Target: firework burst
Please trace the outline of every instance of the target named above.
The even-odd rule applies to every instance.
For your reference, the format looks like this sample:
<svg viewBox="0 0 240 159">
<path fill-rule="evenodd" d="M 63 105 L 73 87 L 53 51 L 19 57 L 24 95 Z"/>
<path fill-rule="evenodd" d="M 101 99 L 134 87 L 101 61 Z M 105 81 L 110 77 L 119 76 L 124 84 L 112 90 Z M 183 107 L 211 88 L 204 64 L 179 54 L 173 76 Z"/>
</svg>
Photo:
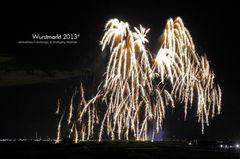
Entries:
<svg viewBox="0 0 240 159">
<path fill-rule="evenodd" d="M 216 113 L 215 109 L 217 106 L 217 113 L 220 114 L 221 102 L 221 90 L 219 86 L 213 83 L 215 77 L 213 72 L 210 68 L 209 63 L 206 56 L 201 56 L 197 54 L 192 38 L 189 32 L 184 25 L 182 19 L 178 17 L 175 20 L 171 19 L 168 20 L 163 34 L 162 39 L 161 47 L 155 59 L 158 73 L 161 75 L 162 83 L 165 80 L 170 79 L 173 88 L 172 90 L 172 94 L 175 99 L 183 103 L 184 103 L 184 107 L 185 119 L 187 114 L 187 109 L 192 106 L 194 96 L 198 97 L 197 98 L 197 113 L 199 121 L 202 123 L 202 132 L 204 132 L 204 123 L 209 124 L 209 114 L 212 118 Z"/>
<path fill-rule="evenodd" d="M 176 101 L 183 103 L 184 107 L 184 113 L 186 119 L 188 109 L 193 105 L 194 97 L 197 97 L 197 110 L 198 120 L 202 125 L 202 132 L 204 132 L 204 126 L 209 124 L 209 118 L 219 114 L 221 109 L 221 89 L 214 81 L 215 76 L 209 65 L 206 55 L 202 56 L 197 54 L 191 35 L 184 25 L 182 19 L 178 17 L 175 19 L 169 19 L 163 32 L 159 50 L 154 58 L 146 48 L 147 40 L 147 33 L 151 30 L 145 28 L 141 25 L 137 28 L 131 29 L 129 23 L 113 19 L 109 20 L 105 26 L 105 32 L 101 41 L 102 51 L 109 46 L 110 56 L 107 67 L 104 81 L 100 84 L 98 92 L 92 99 L 86 101 L 84 95 L 83 84 L 80 85 L 79 92 L 78 108 L 74 110 L 74 98 L 76 94 L 72 95 L 70 101 L 68 117 L 67 119 L 70 131 L 69 137 L 74 136 L 75 143 L 84 140 L 89 140 L 94 138 L 94 131 L 99 132 L 98 139 L 100 142 L 106 135 L 106 139 L 115 140 L 129 140 L 129 138 L 137 140 L 150 140 L 147 136 L 149 129 L 153 130 L 151 139 L 154 140 L 154 134 L 160 132 L 165 116 L 165 111 L 168 106 L 173 107 Z M 60 128 L 63 118 L 62 114 L 58 128 L 57 140 L 59 143 L 60 133 Z M 74 120 L 73 110 L 77 111 L 77 120 Z M 167 80 L 170 85 L 170 89 L 165 87 Z M 97 113 L 100 109 L 102 116 Z"/>
<path fill-rule="evenodd" d="M 167 91 L 161 92 L 160 88 L 156 87 L 153 83 L 153 71 L 151 67 L 151 57 L 144 46 L 148 41 L 146 36 L 150 29 L 146 29 L 140 25 L 139 28 L 134 27 L 134 31 L 131 31 L 128 23 L 123 22 L 116 19 L 112 19 L 106 24 L 105 29 L 106 31 L 101 42 L 102 48 L 104 51 L 106 44 L 110 44 L 110 50 L 111 54 L 107 69 L 106 76 L 103 87 L 104 97 L 107 106 L 107 110 L 103 120 L 99 136 L 99 140 L 101 140 L 104 125 L 107 125 L 107 132 L 114 141 L 116 133 L 119 139 L 129 139 L 129 135 L 133 134 L 134 138 L 137 140 L 147 140 L 147 135 L 148 125 L 155 123 L 157 130 L 162 126 L 162 121 L 165 114 L 165 101 L 172 99 Z M 163 94 L 167 94 L 165 100 L 164 99 Z"/>
</svg>

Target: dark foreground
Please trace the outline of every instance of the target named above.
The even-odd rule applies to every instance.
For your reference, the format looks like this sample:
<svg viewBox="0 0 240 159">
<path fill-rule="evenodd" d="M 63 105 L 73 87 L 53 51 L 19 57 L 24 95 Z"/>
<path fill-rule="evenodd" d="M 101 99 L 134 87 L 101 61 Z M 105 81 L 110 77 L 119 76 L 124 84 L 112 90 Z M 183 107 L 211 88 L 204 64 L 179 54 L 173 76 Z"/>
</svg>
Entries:
<svg viewBox="0 0 240 159">
<path fill-rule="evenodd" d="M 189 145 L 181 143 L 175 142 L 115 142 L 83 142 L 79 144 L 55 144 L 47 142 L 0 142 L 0 159 L 31 158 L 37 159 L 52 158 L 63 158 L 72 159 L 79 158 L 77 159 L 86 158 L 90 159 L 97 158 L 120 158 L 125 159 L 129 158 L 134 159 L 134 158 L 145 159 L 153 159 L 157 158 L 164 159 L 211 159 L 215 158 L 220 159 L 240 159 L 240 152 L 236 150 L 224 150 L 217 147 L 206 145 Z"/>
</svg>

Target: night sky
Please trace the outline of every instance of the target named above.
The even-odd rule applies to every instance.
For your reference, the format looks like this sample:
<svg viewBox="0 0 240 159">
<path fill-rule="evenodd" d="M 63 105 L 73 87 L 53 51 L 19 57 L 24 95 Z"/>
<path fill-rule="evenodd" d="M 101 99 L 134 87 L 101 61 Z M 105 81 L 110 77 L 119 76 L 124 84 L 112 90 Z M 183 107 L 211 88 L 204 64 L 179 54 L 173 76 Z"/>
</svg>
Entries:
<svg viewBox="0 0 240 159">
<path fill-rule="evenodd" d="M 163 129 L 165 137 L 175 136 L 181 138 L 195 138 L 212 140 L 215 139 L 223 139 L 240 140 L 240 133 L 239 80 L 239 51 L 238 38 L 239 31 L 238 24 L 237 11 L 231 1 L 210 4 L 205 2 L 176 2 L 172 1 L 166 2 L 157 1 L 133 2 L 129 3 L 128 1 L 104 2 L 87 1 L 87 3 L 61 5 L 57 4 L 52 5 L 44 4 L 33 4 L 30 6 L 16 7 L 6 6 L 5 10 L 1 10 L 0 18 L 1 24 L 0 34 L 1 38 L 0 49 L 0 138 L 34 138 L 36 130 L 42 138 L 55 137 L 57 124 L 59 118 L 54 115 L 57 97 L 67 97 L 68 92 L 82 80 L 87 86 L 89 94 L 94 92 L 92 88 L 99 83 L 106 66 L 109 55 L 102 53 L 99 43 L 103 33 L 105 23 L 111 18 L 117 18 L 130 23 L 131 28 L 140 24 L 151 29 L 147 37 L 149 41 L 148 47 L 151 52 L 156 53 L 158 49 L 159 39 L 165 25 L 166 20 L 171 17 L 181 16 L 192 36 L 196 46 L 200 53 L 206 53 L 216 76 L 216 80 L 222 88 L 223 94 L 223 103 L 221 115 L 216 117 L 210 121 L 210 126 L 206 128 L 205 134 L 201 135 L 201 126 L 197 122 L 195 111 L 190 111 L 186 121 L 183 120 L 183 110 L 169 110 Z M 27 44 L 18 44 L 18 41 L 31 40 L 34 33 L 44 35 L 53 35 L 66 33 L 81 34 L 77 44 L 61 45 Z"/>
</svg>

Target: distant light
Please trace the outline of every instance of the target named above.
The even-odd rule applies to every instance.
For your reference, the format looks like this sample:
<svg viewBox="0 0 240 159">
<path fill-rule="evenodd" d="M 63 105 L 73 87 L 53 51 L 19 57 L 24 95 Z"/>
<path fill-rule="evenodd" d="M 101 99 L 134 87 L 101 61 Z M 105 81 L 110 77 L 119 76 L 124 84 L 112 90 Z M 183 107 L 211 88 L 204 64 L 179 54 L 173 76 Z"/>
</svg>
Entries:
<svg viewBox="0 0 240 159">
<path fill-rule="evenodd" d="M 189 141 L 188 145 L 192 145 L 191 141 L 190 143 Z"/>
<path fill-rule="evenodd" d="M 225 148 L 228 148 L 228 145 L 225 145 Z"/>
<path fill-rule="evenodd" d="M 238 148 L 239 148 L 239 144 L 236 144 L 235 147 Z"/>
<path fill-rule="evenodd" d="M 223 148 L 223 145 L 221 143 L 220 148 Z"/>
</svg>

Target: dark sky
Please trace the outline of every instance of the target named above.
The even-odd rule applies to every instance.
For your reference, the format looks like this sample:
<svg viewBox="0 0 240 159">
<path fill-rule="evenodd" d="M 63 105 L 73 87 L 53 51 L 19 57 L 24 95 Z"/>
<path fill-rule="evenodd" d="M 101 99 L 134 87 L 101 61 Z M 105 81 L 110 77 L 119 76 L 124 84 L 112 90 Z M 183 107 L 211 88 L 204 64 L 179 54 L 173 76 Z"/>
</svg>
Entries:
<svg viewBox="0 0 240 159">
<path fill-rule="evenodd" d="M 58 72 L 58 76 L 65 71 L 64 77 L 68 78 L 72 70 L 77 70 L 90 72 L 91 76 L 98 78 L 103 71 L 107 61 L 107 57 L 102 56 L 99 44 L 104 28 L 104 24 L 111 18 L 118 18 L 124 21 L 128 21 L 132 27 L 140 24 L 151 29 L 148 35 L 149 42 L 148 46 L 151 52 L 156 52 L 158 48 L 158 39 L 168 18 L 179 16 L 183 19 L 193 38 L 197 48 L 202 52 L 206 52 L 211 65 L 215 72 L 216 78 L 222 89 L 223 93 L 223 105 L 221 115 L 212 120 L 204 135 L 201 135 L 201 127 L 197 122 L 195 114 L 192 112 L 186 122 L 183 121 L 182 114 L 177 112 L 174 113 L 170 112 L 165 122 L 164 133 L 170 136 L 175 135 L 181 137 L 194 137 L 206 139 L 235 139 L 240 140 L 240 119 L 239 115 L 240 111 L 238 95 L 239 95 L 239 65 L 238 36 L 239 32 L 238 25 L 237 11 L 231 1 L 210 3 L 202 1 L 196 2 L 153 1 L 137 2 L 120 1 L 112 2 L 103 2 L 87 1 L 87 3 L 80 2 L 79 4 L 33 4 L 30 6 L 13 7 L 8 5 L 1 10 L 0 21 L 1 19 L 0 69 L 0 138 L 13 138 L 17 137 L 30 138 L 34 137 L 36 130 L 43 137 L 54 137 L 58 118 L 54 114 L 57 97 L 63 97 L 69 89 L 81 80 L 63 80 L 59 81 L 58 77 L 46 77 L 44 82 L 40 79 L 33 81 L 32 76 L 27 79 L 23 77 L 34 70 L 47 76 L 51 76 L 51 72 Z M 18 41 L 25 40 L 32 40 L 31 34 L 33 33 L 53 35 L 67 33 L 76 33 L 81 35 L 77 45 L 23 45 L 17 44 Z M 1 62 L 5 57 L 11 60 Z M 11 80 L 11 84 L 7 82 Z M 9 72 L 12 73 L 10 77 Z"/>
</svg>

